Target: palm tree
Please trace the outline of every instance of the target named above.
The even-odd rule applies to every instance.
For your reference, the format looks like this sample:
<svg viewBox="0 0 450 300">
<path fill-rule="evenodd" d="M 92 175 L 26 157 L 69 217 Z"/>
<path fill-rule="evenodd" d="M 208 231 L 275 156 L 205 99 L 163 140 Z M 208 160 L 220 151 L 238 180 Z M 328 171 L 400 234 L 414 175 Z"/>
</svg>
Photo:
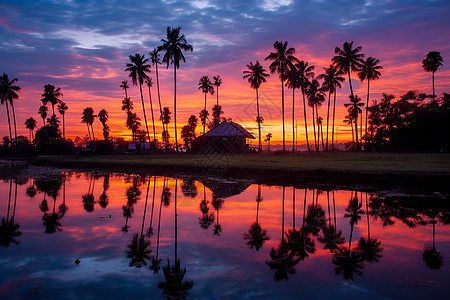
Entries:
<svg viewBox="0 0 450 300">
<path fill-rule="evenodd" d="M 120 109 L 125 110 L 126 110 L 128 116 L 130 114 L 133 109 L 133 101 L 129 98 L 127 97 L 122 100 L 122 108 Z"/>
<path fill-rule="evenodd" d="M 45 120 L 47 116 L 47 113 L 48 109 L 45 105 L 41 105 L 38 110 L 38 114 L 40 115 L 43 120 L 43 124 L 45 127 Z"/>
<path fill-rule="evenodd" d="M 317 77 L 323 81 L 322 86 L 323 90 L 328 91 L 329 96 L 327 110 L 327 123 L 326 146 L 326 151 L 328 151 L 329 121 L 330 110 L 331 94 L 335 93 L 334 94 L 333 115 L 332 117 L 333 119 L 332 132 L 332 149 L 333 151 L 334 133 L 334 122 L 335 112 L 336 92 L 336 88 L 341 88 L 342 86 L 341 84 L 345 79 L 341 76 L 343 73 L 337 69 L 335 65 L 331 65 L 327 68 L 323 68 L 325 72 Z"/>
<path fill-rule="evenodd" d="M 3 76 L 0 79 L 0 94 L 1 104 L 5 103 L 6 107 L 8 123 L 9 127 L 10 139 L 12 140 L 11 124 L 10 120 L 8 102 L 11 104 L 12 108 L 14 124 L 15 134 L 15 139 L 17 139 L 17 133 L 15 117 L 14 105 L 13 101 L 19 97 L 16 92 L 22 88 L 13 84 L 19 80 L 14 77 L 11 81 L 7 74 L 3 72 Z"/>
<path fill-rule="evenodd" d="M 82 123 L 86 123 L 88 129 L 88 133 L 90 140 L 90 141 L 95 140 L 94 133 L 92 125 L 95 117 L 93 109 L 90 107 L 88 107 L 84 109 L 82 117 Z M 89 130 L 89 125 L 91 126 L 92 132 L 92 137 L 91 139 L 91 134 Z"/>
<path fill-rule="evenodd" d="M 362 114 L 362 110 L 360 107 L 364 106 L 364 104 L 359 96 L 355 95 L 355 96 L 350 95 L 349 97 L 350 99 L 350 103 L 347 103 L 343 105 L 348 109 L 349 116 L 351 116 L 355 124 L 355 134 L 356 150 L 359 151 L 358 132 L 357 122 L 359 113 L 360 114 Z"/>
<path fill-rule="evenodd" d="M 317 140 L 316 135 L 315 124 L 317 123 L 318 115 L 318 105 L 319 107 L 324 100 L 325 102 L 325 98 L 324 94 L 320 88 L 320 85 L 317 79 L 313 79 L 308 86 L 307 90 L 306 90 L 308 101 L 308 105 L 312 108 L 312 112 L 313 122 L 312 121 L 314 137 L 316 149 L 317 153 L 319 150 L 319 146 L 320 140 L 321 139 Z M 315 110 L 317 114 L 316 118 L 315 116 Z"/>
<path fill-rule="evenodd" d="M 286 86 L 287 86 L 292 89 L 292 132 L 293 136 L 292 141 L 293 145 L 292 146 L 292 152 L 295 152 L 295 89 L 297 89 L 301 87 L 301 77 L 297 68 L 296 65 L 292 65 L 288 70 L 287 75 L 286 74 L 287 78 Z"/>
<path fill-rule="evenodd" d="M 37 127 L 36 120 L 33 118 L 31 117 L 27 119 L 26 120 L 25 122 L 26 128 L 30 130 L 30 141 L 32 142 L 34 140 L 34 136 L 33 132 L 36 127 Z"/>
<path fill-rule="evenodd" d="M 221 116 L 224 112 L 222 110 L 222 106 L 220 105 L 214 105 L 213 109 L 212 107 L 212 112 L 213 120 L 211 126 L 212 124 L 212 128 L 214 128 L 220 125 L 221 120 Z"/>
<path fill-rule="evenodd" d="M 58 107 L 58 112 L 62 115 L 63 121 L 63 137 L 65 140 L 65 113 L 68 109 L 68 107 L 65 102 L 61 101 L 59 102 L 57 109 Z"/>
<path fill-rule="evenodd" d="M 266 82 L 266 77 L 269 77 L 270 75 L 266 73 L 266 71 L 259 62 L 258 59 L 254 65 L 252 62 L 246 65 L 248 70 L 244 70 L 243 73 L 244 74 L 243 78 L 248 80 L 250 86 L 256 90 L 257 110 L 258 133 L 259 139 L 258 151 L 262 153 L 261 138 L 261 120 L 259 108 L 259 94 L 258 92 L 259 88 L 263 82 Z"/>
<path fill-rule="evenodd" d="M 434 77 L 435 73 L 439 68 L 439 67 L 443 66 L 443 59 L 439 52 L 437 51 L 430 51 L 426 56 L 422 62 L 422 66 L 425 71 L 428 72 L 432 72 L 432 79 L 433 93 L 432 97 L 434 101 L 436 96 L 435 91 Z"/>
<path fill-rule="evenodd" d="M 150 104 L 151 110 L 152 121 L 153 129 L 154 141 L 156 141 L 156 133 L 154 117 L 152 102 L 151 93 L 151 88 L 153 85 L 152 79 L 150 78 L 148 78 L 145 82 L 148 87 L 149 93 Z"/>
<path fill-rule="evenodd" d="M 140 93 L 145 125 L 146 125 L 146 129 L 149 142 L 150 144 L 150 138 L 144 103 L 143 97 L 142 86 L 145 80 L 148 80 L 148 76 L 147 73 L 150 73 L 150 64 L 146 64 L 150 61 L 143 55 L 136 53 L 134 56 L 132 55 L 129 56 L 131 63 L 127 63 L 125 71 L 129 71 L 129 77 L 131 77 L 133 85 L 137 85 L 139 82 Z"/>
<path fill-rule="evenodd" d="M 266 136 L 265 140 L 268 144 L 268 152 L 270 152 L 270 143 L 272 136 L 271 132 L 270 134 L 269 132 Z"/>
<path fill-rule="evenodd" d="M 152 63 L 155 67 L 156 76 L 157 82 L 157 86 L 158 98 L 160 113 L 160 119 L 162 115 L 162 108 L 160 96 L 159 81 L 158 64 L 162 64 L 161 63 L 158 50 L 156 47 L 154 50 L 149 53 L 150 54 L 150 58 Z M 164 125 L 164 123 L 162 123 L 162 131 L 164 131 L 165 130 Z"/>
<path fill-rule="evenodd" d="M 164 45 L 158 46 L 157 50 L 159 51 L 164 50 L 165 52 L 163 59 L 163 62 L 167 63 L 167 69 L 171 62 L 174 66 L 174 114 L 175 136 L 175 144 L 177 152 L 179 151 L 178 147 L 177 138 L 176 112 L 176 71 L 180 66 L 180 59 L 184 62 L 186 61 L 182 51 L 193 51 L 192 45 L 188 44 L 184 35 L 185 34 L 180 35 L 180 31 L 181 27 L 174 28 L 172 27 L 167 27 L 167 33 L 166 31 L 167 40 L 161 39 Z"/>
<path fill-rule="evenodd" d="M 49 102 L 52 106 L 53 115 L 55 115 L 55 113 L 54 106 L 60 102 L 60 101 L 59 97 L 63 96 L 59 87 L 57 89 L 56 87 L 50 84 L 48 84 L 44 86 L 44 92 L 41 96 L 42 98 L 41 100 L 45 106 Z"/>
<path fill-rule="evenodd" d="M 109 117 L 108 112 L 104 109 L 103 109 L 99 112 L 98 117 L 100 122 L 102 123 L 103 127 L 103 134 L 105 141 L 109 147 L 108 143 L 109 133 L 109 127 L 106 123 Z"/>
<path fill-rule="evenodd" d="M 215 75 L 217 76 L 213 76 L 213 80 L 214 80 L 213 84 L 216 88 L 216 91 L 217 101 L 216 105 L 219 105 L 219 87 L 220 87 L 222 83 L 222 79 L 221 79 L 220 75 Z"/>
<path fill-rule="evenodd" d="M 319 144 L 320 142 L 320 136 L 322 140 L 322 151 L 325 151 L 323 135 L 323 129 L 322 127 L 323 123 L 323 119 L 322 117 L 318 117 L 316 121 L 317 123 L 318 130 L 318 134 Z"/>
<path fill-rule="evenodd" d="M 368 122 L 368 113 L 370 85 L 370 80 L 374 80 L 378 79 L 381 75 L 380 70 L 384 68 L 383 67 L 379 65 L 379 60 L 372 57 L 368 57 L 365 61 L 363 61 L 361 68 L 357 74 L 360 80 L 362 81 L 367 79 L 367 96 L 366 105 L 365 128 L 365 134 L 367 134 Z"/>
<path fill-rule="evenodd" d="M 343 121 L 343 123 L 348 124 L 351 126 L 352 136 L 352 143 L 355 143 L 354 133 L 353 126 L 354 119 L 352 115 L 351 114 L 347 114 L 349 115 L 346 115 Z"/>
<path fill-rule="evenodd" d="M 288 43 L 287 41 L 283 42 L 276 41 L 273 46 L 276 51 L 269 54 L 264 60 L 271 60 L 272 62 L 269 67 L 271 73 L 279 73 L 280 77 L 282 89 L 282 114 L 283 136 L 283 152 L 285 152 L 285 141 L 284 108 L 284 82 L 287 78 L 286 76 L 289 69 L 295 63 L 299 63 L 299 60 L 292 55 L 296 52 L 294 48 L 287 48 Z"/>
<path fill-rule="evenodd" d="M 130 113 L 127 118 L 127 123 L 126 121 L 127 128 L 129 128 L 132 132 L 132 138 L 134 143 L 136 143 L 136 132 L 139 128 L 141 126 L 140 119 L 137 115 L 136 113 Z"/>
<path fill-rule="evenodd" d="M 125 94 L 125 98 L 128 98 L 127 94 L 127 90 L 129 87 L 128 82 L 127 80 L 123 80 L 121 83 L 120 87 L 124 89 Z"/>
<path fill-rule="evenodd" d="M 343 45 L 342 49 L 338 47 L 335 47 L 335 52 L 336 56 L 333 57 L 332 60 L 336 67 L 343 73 L 347 73 L 348 75 L 349 83 L 352 97 L 354 96 L 353 91 L 351 79 L 351 72 L 358 71 L 362 67 L 363 63 L 364 54 L 360 53 L 362 47 L 360 46 L 353 48 L 353 41 L 349 43 L 345 42 Z"/>
<path fill-rule="evenodd" d="M 199 81 L 198 84 L 198 89 L 202 91 L 203 94 L 204 92 L 204 109 L 206 112 L 206 96 L 209 92 L 212 96 L 214 93 L 214 89 L 213 85 L 208 76 L 202 76 Z M 203 125 L 203 136 L 205 133 L 205 122 Z"/>
<path fill-rule="evenodd" d="M 314 74 L 313 70 L 316 68 L 312 65 L 308 65 L 308 62 L 301 60 L 296 64 L 296 68 L 298 71 L 298 75 L 300 78 L 300 85 L 302 93 L 303 101 L 304 117 L 305 131 L 306 141 L 308 152 L 310 152 L 310 148 L 308 134 L 307 125 L 306 102 L 305 97 L 306 91 L 309 85 L 311 80 L 314 78 Z"/>
<path fill-rule="evenodd" d="M 171 113 L 169 107 L 165 107 L 164 106 L 163 111 L 161 118 L 162 121 L 165 126 L 166 130 L 164 132 L 163 130 L 163 135 L 162 139 L 166 146 L 166 150 L 168 149 L 169 143 L 169 138 L 170 136 L 168 130 L 168 126 L 171 120 Z"/>
</svg>

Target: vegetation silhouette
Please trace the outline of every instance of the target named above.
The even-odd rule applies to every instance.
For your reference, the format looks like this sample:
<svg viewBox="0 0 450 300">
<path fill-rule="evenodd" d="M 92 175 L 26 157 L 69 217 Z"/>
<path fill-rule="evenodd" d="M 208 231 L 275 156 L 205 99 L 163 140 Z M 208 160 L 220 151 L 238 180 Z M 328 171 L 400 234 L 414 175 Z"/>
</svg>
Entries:
<svg viewBox="0 0 450 300">
<path fill-rule="evenodd" d="M 199 205 L 201 213 L 202 213 L 202 217 L 199 218 L 199 224 L 202 229 L 208 229 L 214 222 L 215 217 L 213 212 L 209 213 L 210 208 L 208 206 L 208 202 L 206 196 L 206 188 L 207 187 L 203 186 L 203 198 Z"/>
<path fill-rule="evenodd" d="M 155 274 L 159 273 L 161 261 L 162 261 L 159 257 L 159 246 L 160 236 L 161 220 L 164 194 L 164 190 L 166 182 L 164 177 L 163 184 L 163 186 L 159 208 L 158 221 L 157 239 L 156 250 L 156 256 L 152 256 L 150 269 L 152 270 L 154 274 Z"/>
<path fill-rule="evenodd" d="M 94 113 L 94 111 L 91 107 L 87 107 L 83 110 L 82 119 L 81 117 L 82 123 L 86 123 L 86 124 L 88 131 L 89 138 L 91 142 L 96 139 L 95 138 L 93 127 L 93 123 L 96 116 L 97 117 Z M 89 125 L 92 131 L 92 136 L 91 134 L 91 130 L 90 132 Z"/>
<path fill-rule="evenodd" d="M 57 105 L 58 111 L 62 116 L 63 124 L 63 137 L 65 140 L 65 113 L 68 109 L 68 108 L 67 104 L 63 101 L 60 100 L 58 106 Z"/>
<path fill-rule="evenodd" d="M 248 80 L 249 85 L 250 84 L 251 88 L 255 89 L 256 93 L 257 112 L 257 116 L 256 120 L 258 124 L 258 152 L 262 152 L 261 139 L 261 124 L 263 119 L 260 115 L 259 104 L 259 93 L 258 91 L 262 83 L 267 81 L 266 79 L 269 75 L 259 62 L 258 59 L 254 65 L 252 62 L 246 65 L 247 69 L 243 71 L 243 78 Z"/>
<path fill-rule="evenodd" d="M 132 55 L 129 56 L 131 63 L 127 63 L 125 71 L 129 71 L 129 76 L 132 80 L 133 85 L 137 85 L 139 83 L 140 94 L 144 118 L 149 144 L 151 140 L 149 132 L 148 127 L 144 102 L 142 88 L 143 82 L 149 79 L 147 73 L 150 73 L 150 65 L 148 64 L 149 60 L 143 55 L 136 53 L 134 56 Z"/>
<path fill-rule="evenodd" d="M 95 199 L 94 197 L 95 179 L 94 175 L 90 174 L 89 175 L 89 186 L 88 193 L 82 195 L 82 201 L 86 212 L 93 212 L 94 210 Z"/>
<path fill-rule="evenodd" d="M 176 89 L 177 84 L 176 79 L 176 70 L 179 69 L 181 59 L 184 63 L 186 60 L 183 54 L 183 51 L 193 51 L 192 45 L 188 44 L 184 35 L 180 33 L 181 28 L 167 27 L 166 39 L 161 39 L 162 45 L 157 47 L 158 52 L 165 51 L 163 58 L 163 62 L 167 64 L 167 69 L 171 63 L 174 67 L 174 109 L 173 107 L 174 115 L 175 139 L 175 143 L 176 151 L 178 152 L 177 132 L 176 101 L 177 90 Z"/>
<path fill-rule="evenodd" d="M 203 111 L 207 111 L 206 106 L 207 102 L 206 101 L 206 97 L 208 93 L 212 95 L 214 94 L 214 88 L 213 84 L 209 78 L 208 76 L 202 76 L 199 81 L 198 84 L 198 88 L 204 95 L 204 107 Z M 202 120 L 203 128 L 203 136 L 205 133 L 205 128 L 206 122 L 203 121 L 205 119 L 203 118 Z"/>
<path fill-rule="evenodd" d="M 11 129 L 11 125 L 8 102 L 11 106 L 13 115 L 14 127 L 15 131 L 14 132 L 14 138 L 17 139 L 17 133 L 15 117 L 14 102 L 19 97 L 17 93 L 21 88 L 14 83 L 19 80 L 16 78 L 10 79 L 6 73 L 3 73 L 3 75 L 0 79 L 0 96 L 1 104 L 5 104 L 6 108 L 9 131 L 10 140 L 14 139 L 13 138 Z"/>
<path fill-rule="evenodd" d="M 288 48 L 288 42 L 276 41 L 273 46 L 274 46 L 275 52 L 271 52 L 265 59 L 273 62 L 269 65 L 270 73 L 278 73 L 281 81 L 282 101 L 282 116 L 283 138 L 283 152 L 285 152 L 285 133 L 284 100 L 284 82 L 287 78 L 288 69 L 294 66 L 292 65 L 300 61 L 292 54 L 296 53 L 294 48 Z"/>
<path fill-rule="evenodd" d="M 160 114 L 160 120 L 162 121 L 162 108 L 160 95 L 159 80 L 158 64 L 161 64 L 159 53 L 158 49 L 156 48 L 149 53 L 151 62 L 152 62 L 152 65 L 155 66 L 155 70 L 157 83 L 157 89 L 158 99 Z M 162 129 L 163 133 L 165 130 L 163 121 L 162 123 Z"/>
<path fill-rule="evenodd" d="M 439 52 L 437 51 L 429 51 L 422 62 L 422 66 L 425 71 L 428 72 L 432 72 L 432 82 L 433 92 L 432 96 L 433 100 L 434 100 L 436 96 L 435 91 L 435 73 L 439 68 L 443 66 L 443 59 Z"/>
<path fill-rule="evenodd" d="M 214 225 L 213 234 L 215 236 L 220 236 L 222 232 L 222 226 L 219 222 L 219 212 L 223 205 L 224 201 L 223 199 L 218 196 L 214 194 L 213 195 L 212 205 L 216 212 L 216 224 Z"/>
<path fill-rule="evenodd" d="M 128 233 L 129 226 L 128 223 L 128 219 L 131 218 L 134 212 L 134 206 L 137 202 L 141 194 L 140 185 L 142 184 L 140 176 L 136 175 L 132 175 L 134 176 L 131 176 L 132 185 L 127 189 L 126 193 L 127 201 L 126 205 L 122 206 L 123 215 L 126 219 L 125 224 L 121 229 L 125 234 Z"/>
<path fill-rule="evenodd" d="M 153 83 L 152 78 L 148 78 L 145 82 L 148 87 L 149 93 L 150 110 L 151 112 L 152 122 L 153 132 L 154 142 L 156 142 L 156 133 L 155 124 L 153 108 L 151 93 L 151 88 L 153 85 Z"/>
<path fill-rule="evenodd" d="M 430 249 L 425 249 L 422 254 L 423 261 L 424 261 L 428 268 L 433 269 L 440 269 L 443 263 L 443 257 L 440 253 L 440 252 L 436 250 L 435 243 L 435 234 L 436 230 L 435 228 L 437 221 L 435 220 L 439 213 L 439 212 L 431 210 L 426 213 L 431 220 L 428 222 L 432 224 L 433 228 L 432 236 L 433 240 L 432 241 L 432 248 Z"/>
</svg>

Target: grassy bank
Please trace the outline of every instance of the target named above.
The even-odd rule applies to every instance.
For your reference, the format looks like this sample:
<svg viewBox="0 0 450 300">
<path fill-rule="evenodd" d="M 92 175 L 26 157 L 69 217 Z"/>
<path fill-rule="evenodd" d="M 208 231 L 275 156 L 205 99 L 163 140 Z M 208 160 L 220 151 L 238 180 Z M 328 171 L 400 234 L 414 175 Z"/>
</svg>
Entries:
<svg viewBox="0 0 450 300">
<path fill-rule="evenodd" d="M 265 184 L 290 185 L 301 187 L 309 186 L 329 188 L 337 187 L 356 188 L 394 189 L 432 192 L 436 191 L 448 193 L 450 189 L 450 154 L 378 153 L 299 153 L 295 154 L 253 154 L 238 156 L 215 156 L 180 154 L 124 155 L 82 157 L 70 156 L 42 156 L 29 161 L 34 164 L 71 168 L 79 170 L 99 170 L 170 176 L 185 175 L 197 178 L 223 177 L 228 178 L 244 179 Z"/>
</svg>

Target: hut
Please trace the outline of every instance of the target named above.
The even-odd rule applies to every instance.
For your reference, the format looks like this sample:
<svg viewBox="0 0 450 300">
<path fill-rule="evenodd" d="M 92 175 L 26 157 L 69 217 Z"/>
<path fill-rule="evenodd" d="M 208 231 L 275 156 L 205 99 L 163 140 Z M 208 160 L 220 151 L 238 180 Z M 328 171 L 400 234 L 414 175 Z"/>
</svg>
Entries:
<svg viewBox="0 0 450 300">
<path fill-rule="evenodd" d="M 249 132 L 240 125 L 234 122 L 230 121 L 224 121 L 216 127 L 212 129 L 203 136 L 198 139 L 201 141 L 201 151 L 209 153 L 211 152 L 226 153 L 237 153 L 237 154 L 246 152 L 249 148 L 247 141 L 247 139 L 255 139 L 255 137 Z"/>
</svg>

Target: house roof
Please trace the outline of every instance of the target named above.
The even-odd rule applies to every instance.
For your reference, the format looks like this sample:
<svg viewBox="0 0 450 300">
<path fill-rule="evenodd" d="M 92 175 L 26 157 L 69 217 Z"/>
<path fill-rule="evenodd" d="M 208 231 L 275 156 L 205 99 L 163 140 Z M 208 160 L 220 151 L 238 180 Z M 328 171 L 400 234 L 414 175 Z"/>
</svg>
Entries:
<svg viewBox="0 0 450 300">
<path fill-rule="evenodd" d="M 239 136 L 243 136 L 247 138 L 254 139 L 256 138 L 249 132 L 240 125 L 236 123 L 229 121 L 225 121 L 204 135 L 207 137 L 220 137 Z"/>
</svg>

